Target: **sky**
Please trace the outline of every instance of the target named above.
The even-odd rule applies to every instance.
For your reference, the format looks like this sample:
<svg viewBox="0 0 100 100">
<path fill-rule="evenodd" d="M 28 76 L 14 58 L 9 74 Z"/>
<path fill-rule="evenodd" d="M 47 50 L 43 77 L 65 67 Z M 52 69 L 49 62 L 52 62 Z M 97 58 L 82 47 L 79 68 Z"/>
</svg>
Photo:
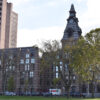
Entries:
<svg viewBox="0 0 100 100">
<path fill-rule="evenodd" d="M 50 40 L 61 40 L 63 36 L 64 33 L 63 33 L 67 23 L 66 19 L 68 18 L 69 14 L 70 7 L 73 2 L 76 11 L 77 13 L 76 17 L 77 16 L 79 20 L 79 26 L 81 27 L 82 31 L 82 35 L 84 35 L 92 29 L 94 29 L 100 27 L 100 0 L 8 0 L 8 2 L 12 2 L 13 4 L 13 10 L 18 13 L 18 33 L 17 46 L 19 47 L 23 47 L 37 45 L 41 46 L 41 44 L 43 41 Z"/>
</svg>

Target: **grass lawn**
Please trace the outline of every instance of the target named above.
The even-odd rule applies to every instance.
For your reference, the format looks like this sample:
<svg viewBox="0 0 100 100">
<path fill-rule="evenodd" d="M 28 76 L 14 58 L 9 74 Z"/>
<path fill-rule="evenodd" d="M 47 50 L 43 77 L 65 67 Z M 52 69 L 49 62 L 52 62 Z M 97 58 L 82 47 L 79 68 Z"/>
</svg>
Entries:
<svg viewBox="0 0 100 100">
<path fill-rule="evenodd" d="M 71 98 L 67 99 L 66 97 L 26 97 L 22 96 L 24 97 L 12 96 L 0 96 L 0 100 L 100 100 L 100 98 L 91 99 L 87 99 L 77 98 Z"/>
</svg>

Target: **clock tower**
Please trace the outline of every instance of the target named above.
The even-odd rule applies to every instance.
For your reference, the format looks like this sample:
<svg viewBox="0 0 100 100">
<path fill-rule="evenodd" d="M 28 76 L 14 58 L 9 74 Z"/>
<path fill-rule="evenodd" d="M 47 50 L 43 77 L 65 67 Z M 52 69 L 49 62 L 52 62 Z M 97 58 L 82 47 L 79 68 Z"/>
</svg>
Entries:
<svg viewBox="0 0 100 100">
<path fill-rule="evenodd" d="M 78 18 L 76 16 L 76 12 L 74 8 L 74 6 L 72 3 L 71 8 L 69 12 L 69 18 L 67 20 L 67 25 L 64 31 L 64 35 L 61 41 L 62 43 L 62 47 L 65 47 L 65 45 L 71 45 L 75 44 L 75 43 L 81 35 L 82 32 L 81 29 L 78 24 Z"/>
</svg>

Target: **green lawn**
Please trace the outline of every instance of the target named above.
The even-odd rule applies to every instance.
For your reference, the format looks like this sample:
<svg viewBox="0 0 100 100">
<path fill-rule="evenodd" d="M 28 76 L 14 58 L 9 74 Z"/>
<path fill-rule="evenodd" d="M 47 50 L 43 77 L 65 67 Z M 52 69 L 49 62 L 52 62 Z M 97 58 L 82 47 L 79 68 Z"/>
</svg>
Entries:
<svg viewBox="0 0 100 100">
<path fill-rule="evenodd" d="M 66 97 L 24 97 L 10 96 L 0 96 L 0 100 L 100 100 L 100 98 L 93 99 L 89 99 L 75 98 L 71 98 L 67 99 Z"/>
</svg>

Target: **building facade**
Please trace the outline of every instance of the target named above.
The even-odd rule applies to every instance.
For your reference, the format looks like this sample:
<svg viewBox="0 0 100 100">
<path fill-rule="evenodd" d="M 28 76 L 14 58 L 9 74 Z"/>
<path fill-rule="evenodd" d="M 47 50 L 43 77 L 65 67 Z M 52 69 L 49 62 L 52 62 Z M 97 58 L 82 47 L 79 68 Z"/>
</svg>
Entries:
<svg viewBox="0 0 100 100">
<path fill-rule="evenodd" d="M 54 83 L 54 79 L 59 79 L 59 75 L 58 66 L 55 66 L 52 64 L 49 69 L 48 67 L 44 68 L 42 74 L 40 71 L 40 65 L 39 55 L 39 51 L 37 47 L 33 47 L 15 48 L 9 48 L 11 47 L 16 47 L 17 37 L 17 25 L 18 15 L 14 12 L 12 10 L 12 5 L 11 3 L 7 3 L 6 0 L 1 0 L 0 3 L 1 17 L 0 30 L 0 48 L 7 48 L 9 49 L 0 49 L 0 92 L 11 91 L 18 93 L 30 92 L 32 92 L 30 93 L 39 91 L 46 92 L 50 89 L 55 88 L 59 88 L 64 92 L 64 87 L 61 82 L 60 82 L 56 84 Z M 75 45 L 77 41 L 81 36 L 82 31 L 78 24 L 78 19 L 76 16 L 76 12 L 74 8 L 74 5 L 71 5 L 71 8 L 69 12 L 69 17 L 67 20 L 68 23 L 67 23 L 62 40 L 61 39 L 62 44 L 62 48 L 63 50 L 65 46 L 70 46 Z M 71 76 L 73 79 L 73 81 L 71 85 L 71 92 L 81 92 L 86 94 L 91 93 L 91 89 L 92 85 L 87 83 L 84 83 L 80 84 L 77 80 L 78 76 L 73 74 L 73 76 Z M 64 64 L 61 60 L 59 63 L 60 69 L 62 72 L 68 74 L 68 64 L 66 63 Z M 95 83 L 95 93 L 97 93 L 97 95 L 100 95 L 100 83 Z M 12 90 L 9 90 L 10 80 L 12 79 L 13 81 Z M 45 53 L 44 52 L 43 56 L 46 61 L 48 59 Z M 59 54 L 60 54 L 62 57 L 63 53 L 61 50 Z M 58 58 L 60 57 L 59 55 Z M 5 16 L 6 14 L 6 18 Z"/>
<path fill-rule="evenodd" d="M 18 14 L 16 13 L 12 10 L 13 8 L 13 4 L 11 3 L 7 3 L 7 7 L 6 20 L 6 28 L 5 41 L 5 48 L 15 48 L 17 45 L 17 33 L 18 19 Z"/>
<path fill-rule="evenodd" d="M 67 19 L 67 23 L 66 28 L 65 28 L 63 37 L 61 41 L 62 43 L 62 51 L 59 53 L 61 56 L 58 55 L 58 59 L 62 57 L 65 57 L 65 52 L 63 55 L 63 52 L 64 48 L 68 46 L 72 46 L 76 44 L 78 39 L 81 37 L 82 31 L 78 24 L 78 22 L 79 22 L 77 17 L 76 16 L 76 12 L 73 4 L 72 3 L 71 8 L 69 12 L 69 18 Z M 50 67 L 46 66 L 48 67 L 44 68 L 44 72 L 42 74 L 40 78 L 41 80 L 40 79 L 41 86 L 43 91 L 48 91 L 50 89 L 57 88 L 62 90 L 62 93 L 67 92 L 68 92 L 65 88 L 63 84 L 59 81 L 55 86 L 54 82 L 55 81 L 53 80 L 58 81 L 54 79 L 59 79 L 60 77 L 59 70 L 58 66 L 51 65 Z M 78 92 L 83 93 L 87 96 L 91 96 L 92 94 L 92 86 L 91 82 L 89 83 L 82 82 L 82 79 L 80 83 L 78 79 L 79 78 L 74 72 L 74 70 L 71 76 L 72 83 L 71 84 L 70 92 L 74 92 L 72 93 Z M 68 69 L 69 65 L 67 62 L 65 62 L 59 61 L 61 62 L 59 62 L 60 70 L 66 78 L 66 82 L 69 81 L 69 70 L 68 72 L 69 68 Z M 95 95 L 96 97 L 100 97 L 100 82 L 95 82 Z M 46 57 L 43 59 L 47 60 L 46 54 L 44 54 L 43 57 Z M 70 58 L 66 59 L 68 58 L 65 59 L 67 60 Z M 100 80 L 99 77 L 98 80 Z"/>
<path fill-rule="evenodd" d="M 39 91 L 40 86 L 39 81 L 40 81 L 39 70 L 39 61 L 38 48 L 36 47 L 27 47 L 23 48 L 17 48 L 5 49 L 1 49 L 0 52 L 0 92 L 11 91 L 18 93 L 32 92 L 36 92 Z M 13 83 L 11 84 L 13 84 L 12 88 L 14 89 L 10 90 L 9 89 L 9 85 L 10 85 L 9 81 L 12 77 L 13 79 Z"/>
<path fill-rule="evenodd" d="M 62 45 L 62 50 L 64 50 L 65 46 L 74 45 L 76 42 L 80 37 L 82 32 L 80 27 L 78 25 L 78 18 L 76 17 L 76 13 L 74 7 L 74 5 L 71 5 L 71 8 L 69 12 L 69 18 L 67 20 L 68 22 L 66 27 L 64 33 L 62 40 L 61 39 Z M 53 81 L 54 80 L 58 78 L 59 78 L 60 74 L 59 76 L 59 71 L 58 66 L 56 66 L 52 65 L 52 66 L 48 68 L 48 67 L 44 69 L 44 72 L 41 76 L 41 86 L 44 92 L 45 91 L 46 91 L 50 89 L 51 88 L 56 88 L 54 87 L 62 89 L 63 92 L 63 89 L 61 88 L 64 88 L 61 82 L 59 82 L 55 87 Z M 68 74 L 67 68 L 65 68 L 69 65 L 68 64 L 64 64 L 61 60 L 59 63 L 60 63 L 60 68 L 62 72 Z M 74 92 L 77 90 L 73 89 L 76 88 L 76 84 L 78 84 L 74 82 L 76 82 L 74 78 L 73 83 L 73 85 L 71 90 L 75 90 Z M 63 52 L 61 50 L 60 55 L 63 56 Z M 46 54 L 45 54 L 42 56 L 46 58 L 44 59 L 48 59 L 46 57 Z"/>
<path fill-rule="evenodd" d="M 13 6 L 12 3 L 8 3 L 7 0 L 1 0 L 0 3 L 0 16 L 1 14 L 0 19 L 0 48 L 12 48 L 16 47 L 17 43 L 17 30 L 18 18 L 18 14 L 12 11 L 14 10 L 12 10 Z"/>
<path fill-rule="evenodd" d="M 5 48 L 5 37 L 6 23 L 6 6 L 7 8 L 6 4 L 6 0 L 0 0 L 0 48 Z"/>
<path fill-rule="evenodd" d="M 69 12 L 69 18 L 67 19 L 67 23 L 64 33 L 62 40 L 61 39 L 62 44 L 62 48 L 63 50 L 65 46 L 72 46 L 76 44 L 78 39 L 81 37 L 81 33 L 82 33 L 81 29 L 78 24 L 78 22 L 79 22 L 77 17 L 76 16 L 76 12 L 73 4 L 72 3 L 71 8 Z M 85 95 L 90 97 L 92 95 L 92 91 L 93 85 L 91 81 L 89 83 L 81 82 L 78 81 L 79 76 L 78 76 L 75 74 L 74 78 L 73 76 L 74 81 L 72 83 L 71 88 L 71 92 L 80 92 L 85 94 Z M 94 86 L 95 90 L 94 88 L 95 95 L 96 97 L 100 97 L 100 82 L 95 82 L 95 88 Z M 66 68 L 66 66 L 67 65 L 67 68 L 69 66 L 67 63 L 66 65 L 62 66 L 65 68 Z M 66 72 L 63 72 L 67 74 L 67 70 Z M 99 80 L 100 80 L 100 78 L 96 79 Z"/>
</svg>

